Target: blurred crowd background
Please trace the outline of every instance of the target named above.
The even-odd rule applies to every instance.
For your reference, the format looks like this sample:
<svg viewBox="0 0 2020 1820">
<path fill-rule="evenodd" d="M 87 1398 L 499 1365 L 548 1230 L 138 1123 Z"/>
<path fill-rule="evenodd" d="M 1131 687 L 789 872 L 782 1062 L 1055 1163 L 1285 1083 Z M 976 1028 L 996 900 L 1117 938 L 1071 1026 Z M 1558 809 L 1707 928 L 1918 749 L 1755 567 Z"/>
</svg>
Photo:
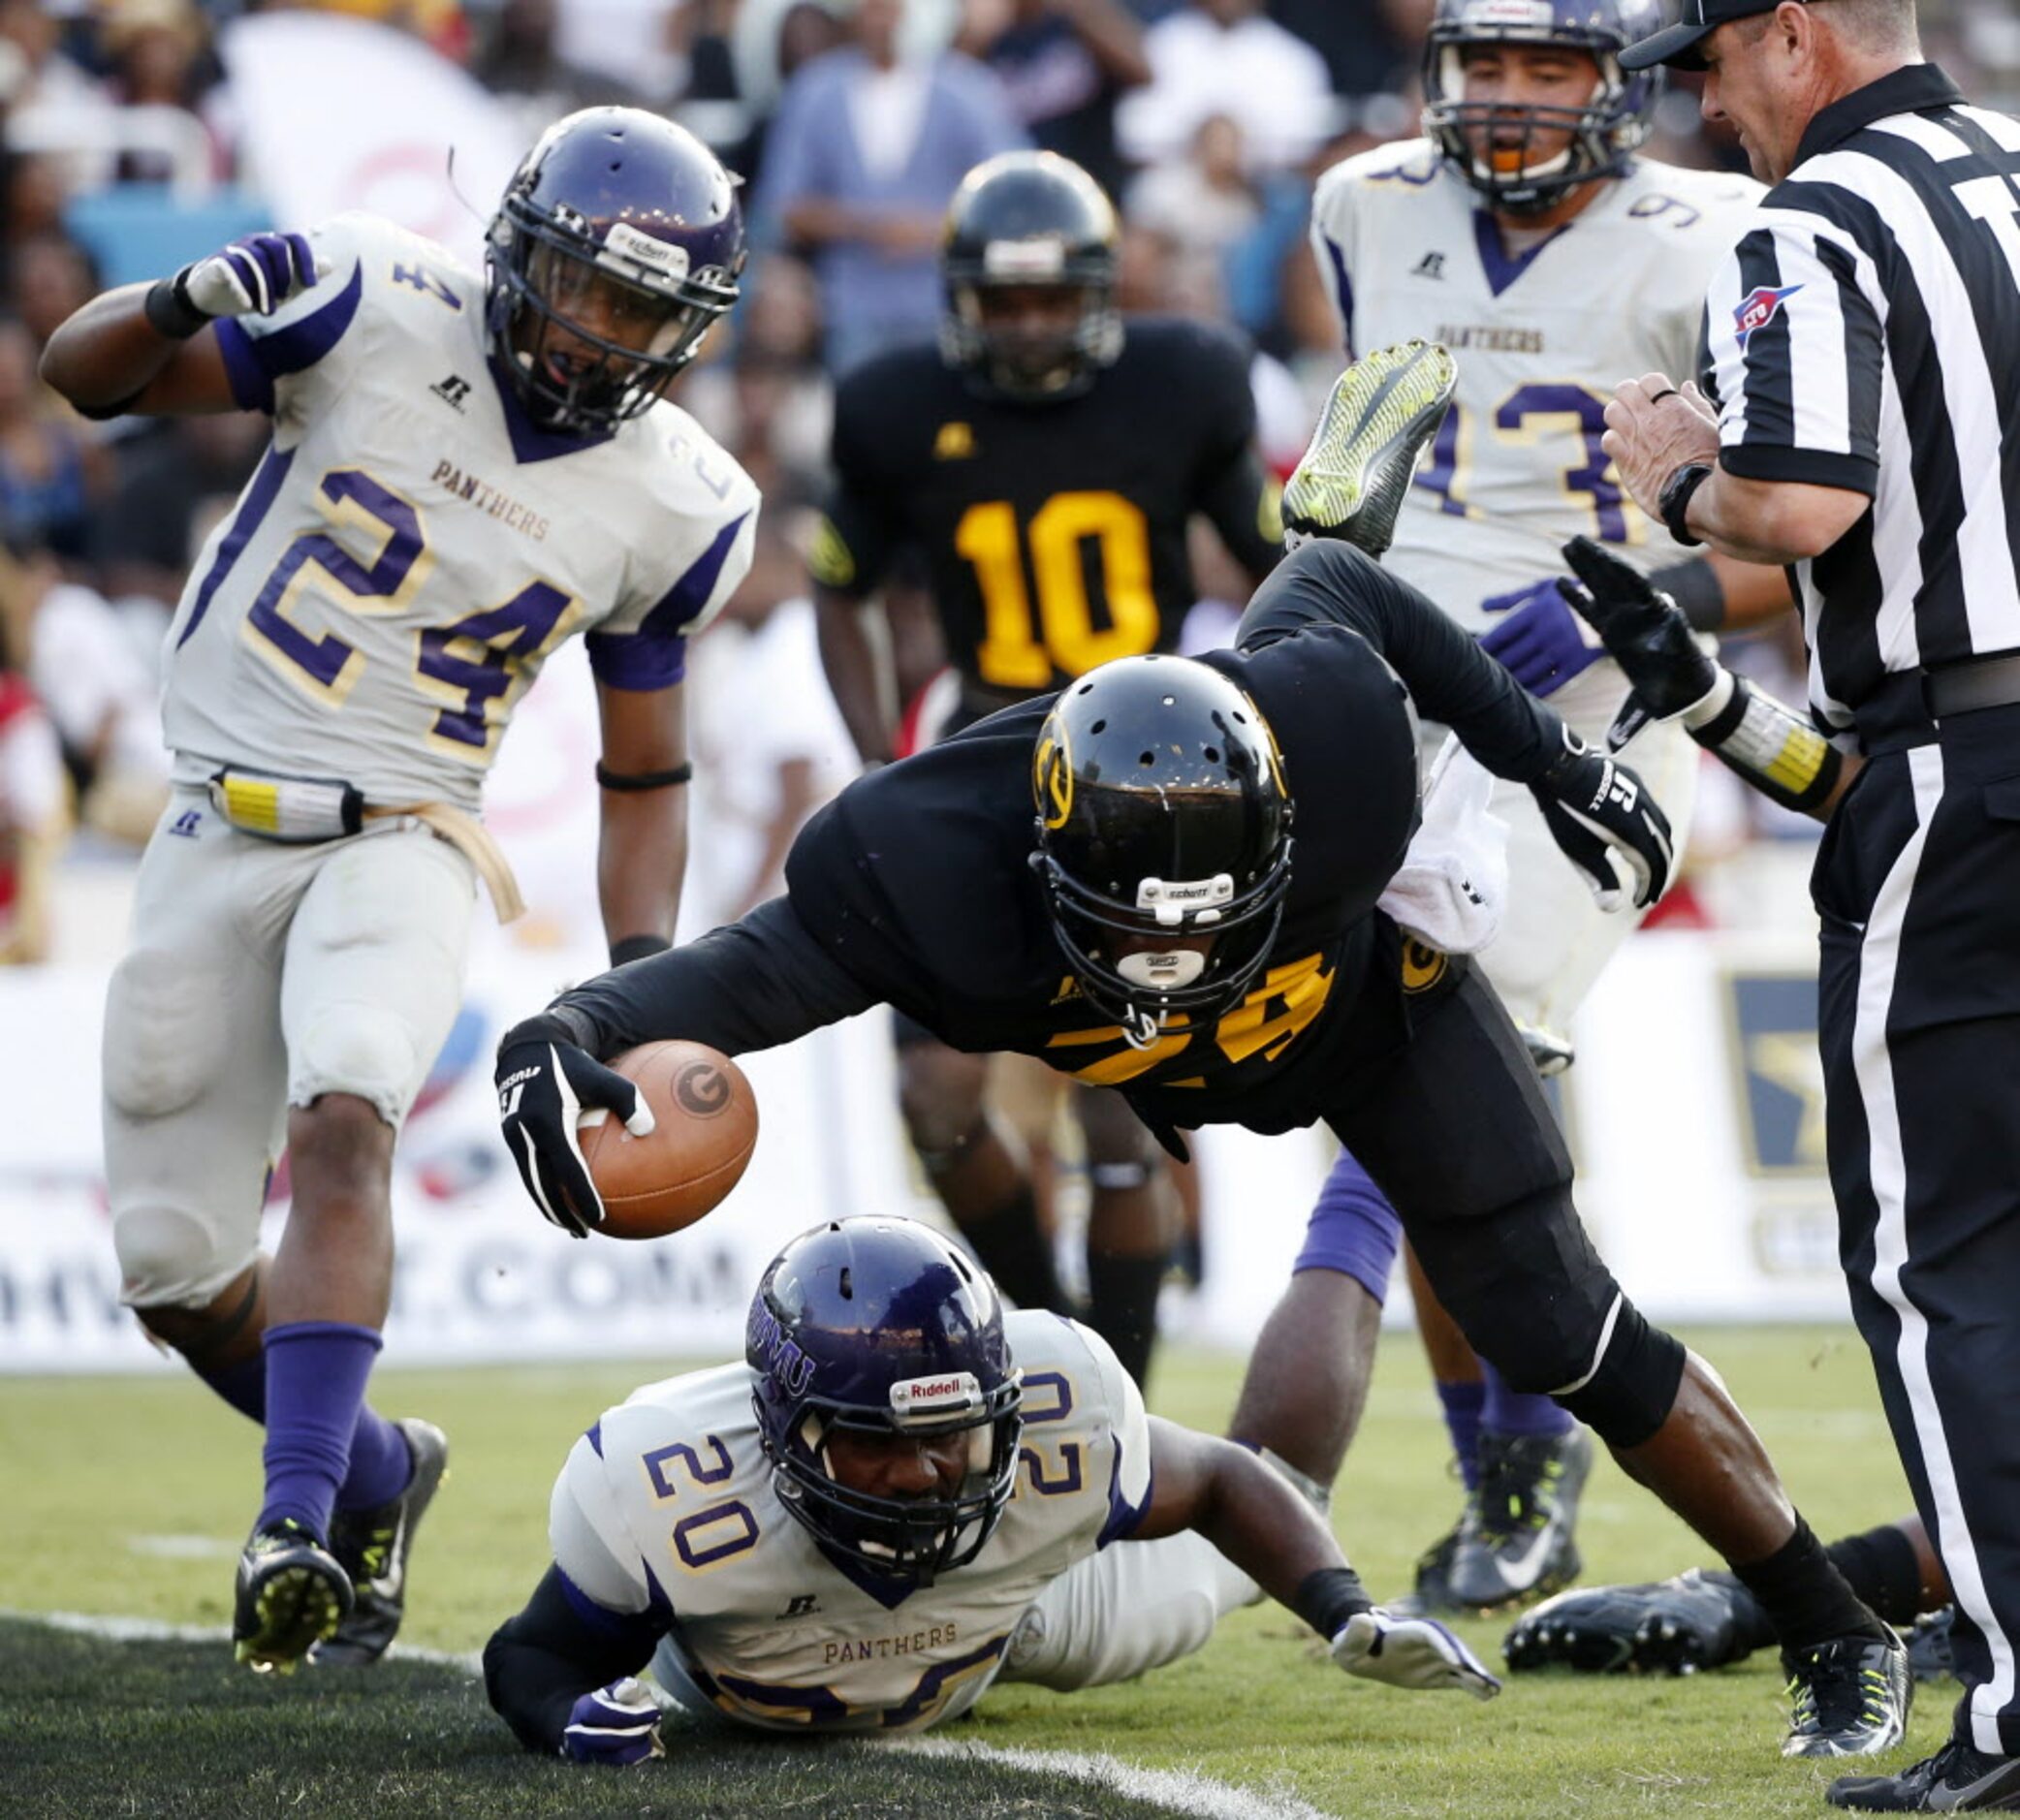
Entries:
<svg viewBox="0 0 2020 1820">
<path fill-rule="evenodd" d="M 63 878 L 75 868 L 131 867 L 159 809 L 166 771 L 154 701 L 161 636 L 193 555 L 258 458 L 268 424 L 254 416 L 93 425 L 37 380 L 39 351 L 56 324 L 105 285 L 157 276 L 243 231 L 282 224 L 305 170 L 333 167 L 347 133 L 380 145 L 389 126 L 368 108 L 317 111 L 318 69 L 275 76 L 273 15 L 335 14 L 362 46 L 391 42 L 487 97 L 493 136 L 520 150 L 551 120 L 580 106 L 615 102 L 660 110 L 705 138 L 746 180 L 754 250 L 739 312 L 679 396 L 751 471 L 767 496 L 764 549 L 729 624 L 700 641 L 693 704 L 705 776 L 711 722 L 722 728 L 716 809 L 740 825 L 742 857 L 708 910 L 729 915 L 765 890 L 793 826 L 850 768 L 819 685 L 799 549 L 822 492 L 832 375 L 894 340 L 932 332 L 941 297 L 933 262 L 942 209 L 963 171 L 1001 148 L 1031 142 L 1076 158 L 1107 185 L 1122 213 L 1122 306 L 1224 320 L 1252 339 L 1264 456 L 1287 473 L 1341 357 L 1304 234 L 1315 175 L 1344 155 L 1417 132 L 1419 54 L 1433 0 L 338 0 L 298 7 L 167 0 L 0 0 L 0 962 L 84 957 L 64 919 Z M 2020 108 L 2020 11 L 2008 0 L 1922 0 L 1924 45 L 1976 102 Z M 1669 914 L 1717 921 L 1738 900 L 1716 877 L 1749 844 L 1803 839 L 1807 830 L 1720 793 L 1699 820 L 1696 876 Z M 1678 84 L 1661 101 L 1651 155 L 1689 165 L 1739 164 L 1733 146 L 1701 128 L 1693 90 Z M 1745 661 L 1799 694 L 1792 626 L 1757 636 Z M 471 248 L 496 189 L 472 168 L 462 241 Z"/>
</svg>

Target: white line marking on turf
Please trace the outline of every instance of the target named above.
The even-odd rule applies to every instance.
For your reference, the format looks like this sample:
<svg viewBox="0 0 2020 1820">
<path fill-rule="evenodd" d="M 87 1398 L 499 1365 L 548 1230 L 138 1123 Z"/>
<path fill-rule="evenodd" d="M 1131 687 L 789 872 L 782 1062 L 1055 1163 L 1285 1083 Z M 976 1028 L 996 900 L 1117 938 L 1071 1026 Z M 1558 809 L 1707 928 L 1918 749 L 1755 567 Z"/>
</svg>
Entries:
<svg viewBox="0 0 2020 1820">
<path fill-rule="evenodd" d="M 1323 1811 L 1292 1796 L 1240 1788 L 1187 1771 L 1149 1769 L 1125 1764 L 1109 1755 L 1003 1746 L 931 1738 L 891 1742 L 874 1747 L 990 1763 L 1036 1773 L 1057 1775 L 1166 1807 L 1192 1820 L 1329 1820 Z M 0 1618 L 119 1643 L 172 1642 L 224 1645 L 228 1640 L 222 1626 L 178 1624 L 139 1617 L 0 1608 Z M 394 1644 L 389 1657 L 448 1667 L 478 1679 L 483 1673 L 480 1653 L 460 1654 Z"/>
<path fill-rule="evenodd" d="M 131 1553 L 145 1556 L 174 1559 L 235 1559 L 243 1545 L 229 1538 L 190 1534 L 142 1534 L 130 1537 L 127 1544 Z"/>
<path fill-rule="evenodd" d="M 1148 1769 L 1125 1764 L 1108 1755 L 991 1745 L 949 1740 L 926 1739 L 891 1742 L 879 1748 L 1000 1764 L 1010 1768 L 1063 1776 L 1129 1798 L 1152 1803 L 1198 1820 L 1328 1820 L 1324 1812 L 1291 1796 L 1235 1787 L 1187 1771 Z"/>
<path fill-rule="evenodd" d="M 61 1612 L 36 1612 L 0 1608 L 0 1619 L 16 1621 L 120 1643 L 162 1642 L 228 1645 L 229 1633 L 222 1625 L 174 1624 L 146 1618 Z M 482 1656 L 477 1651 L 464 1654 L 395 1644 L 387 1653 L 392 1658 L 452 1668 L 474 1678 L 482 1677 Z"/>
</svg>

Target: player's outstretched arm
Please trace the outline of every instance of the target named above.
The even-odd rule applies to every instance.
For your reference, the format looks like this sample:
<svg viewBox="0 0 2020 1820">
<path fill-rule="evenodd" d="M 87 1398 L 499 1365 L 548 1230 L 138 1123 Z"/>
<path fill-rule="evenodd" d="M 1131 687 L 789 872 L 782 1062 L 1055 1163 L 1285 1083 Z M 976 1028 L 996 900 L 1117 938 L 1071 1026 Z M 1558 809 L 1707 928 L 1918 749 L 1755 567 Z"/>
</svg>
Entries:
<svg viewBox="0 0 2020 1820">
<path fill-rule="evenodd" d="M 662 1755 L 656 1704 L 632 1677 L 649 1661 L 659 1634 L 654 1626 L 610 1613 L 606 1625 L 593 1625 L 571 1601 L 557 1568 L 551 1566 L 523 1610 L 494 1632 L 484 1651 L 485 1683 L 490 1703 L 527 1749 L 579 1762 L 625 1766 Z"/>
<path fill-rule="evenodd" d="M 1458 1638 L 1434 1619 L 1396 1619 L 1373 1605 L 1323 1520 L 1287 1480 L 1244 1448 L 1158 1418 L 1151 1418 L 1152 1497 L 1130 1540 L 1144 1541 L 1192 1528 L 1328 1641 L 1334 1660 L 1348 1674 L 1411 1689 L 1466 1691 L 1485 1700 L 1499 1691 L 1500 1683 Z"/>
<path fill-rule="evenodd" d="M 625 689 L 599 682 L 598 697 L 602 745 L 598 867 L 599 901 L 614 966 L 671 947 L 688 852 L 687 782 L 689 775 L 683 684 L 649 690 Z"/>
<path fill-rule="evenodd" d="M 260 234 L 241 239 L 152 285 L 130 285 L 102 295 L 74 313 L 51 336 L 41 362 L 41 376 L 88 418 L 104 419 L 126 414 L 204 414 L 238 409 L 213 323 L 221 318 L 268 314 L 315 282 L 320 270 L 307 239 L 300 234 Z"/>
</svg>

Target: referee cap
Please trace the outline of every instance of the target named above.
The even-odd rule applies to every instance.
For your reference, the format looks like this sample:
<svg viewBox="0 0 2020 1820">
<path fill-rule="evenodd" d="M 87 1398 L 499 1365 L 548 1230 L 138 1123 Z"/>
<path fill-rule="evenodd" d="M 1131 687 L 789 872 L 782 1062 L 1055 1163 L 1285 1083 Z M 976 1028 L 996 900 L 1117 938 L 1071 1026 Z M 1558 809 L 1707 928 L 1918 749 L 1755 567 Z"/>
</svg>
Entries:
<svg viewBox="0 0 2020 1820">
<path fill-rule="evenodd" d="M 1660 64 L 1683 70 L 1701 70 L 1706 67 L 1699 47 L 1701 42 L 1724 22 L 1775 11 L 1781 0 L 1682 0 L 1677 22 L 1653 35 L 1625 47 L 1618 55 L 1622 70 L 1635 72 Z"/>
</svg>

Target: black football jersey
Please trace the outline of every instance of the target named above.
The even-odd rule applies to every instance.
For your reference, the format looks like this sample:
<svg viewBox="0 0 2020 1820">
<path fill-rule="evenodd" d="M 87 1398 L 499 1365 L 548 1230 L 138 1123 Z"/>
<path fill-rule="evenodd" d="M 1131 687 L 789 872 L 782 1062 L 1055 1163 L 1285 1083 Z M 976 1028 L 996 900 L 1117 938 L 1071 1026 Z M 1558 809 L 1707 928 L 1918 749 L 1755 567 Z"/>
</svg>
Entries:
<svg viewBox="0 0 2020 1820">
<path fill-rule="evenodd" d="M 872 591 L 900 547 L 923 551 L 950 659 L 967 682 L 997 698 L 1043 693 L 1108 660 L 1174 648 L 1183 617 L 1196 598 L 1185 537 L 1189 516 L 1204 513 L 1249 573 L 1263 576 L 1281 553 L 1277 491 L 1252 452 L 1255 421 L 1246 348 L 1222 330 L 1191 321 L 1130 321 L 1120 358 L 1076 397 L 1024 402 L 980 391 L 928 343 L 896 351 L 859 366 L 838 386 L 833 441 L 834 491 L 810 559 L 816 581 L 859 597 Z"/>
</svg>

